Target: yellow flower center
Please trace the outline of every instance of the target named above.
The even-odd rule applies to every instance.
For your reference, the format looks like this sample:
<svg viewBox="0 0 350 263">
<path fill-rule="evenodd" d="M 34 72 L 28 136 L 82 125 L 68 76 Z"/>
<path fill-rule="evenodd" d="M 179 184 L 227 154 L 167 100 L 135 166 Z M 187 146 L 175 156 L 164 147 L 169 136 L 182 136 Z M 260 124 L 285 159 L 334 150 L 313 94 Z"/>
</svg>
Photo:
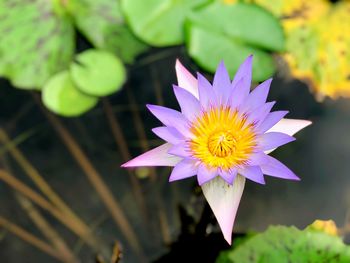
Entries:
<svg viewBox="0 0 350 263">
<path fill-rule="evenodd" d="M 244 164 L 248 160 L 256 145 L 256 136 L 254 132 L 252 124 L 247 123 L 246 117 L 240 115 L 237 111 L 227 107 L 220 107 L 216 108 L 213 108 L 206 112 L 204 112 L 191 123 L 191 131 L 194 136 L 189 142 L 190 149 L 194 157 L 198 159 L 209 167 L 220 168 L 224 170 L 227 170 L 236 166 Z"/>
</svg>

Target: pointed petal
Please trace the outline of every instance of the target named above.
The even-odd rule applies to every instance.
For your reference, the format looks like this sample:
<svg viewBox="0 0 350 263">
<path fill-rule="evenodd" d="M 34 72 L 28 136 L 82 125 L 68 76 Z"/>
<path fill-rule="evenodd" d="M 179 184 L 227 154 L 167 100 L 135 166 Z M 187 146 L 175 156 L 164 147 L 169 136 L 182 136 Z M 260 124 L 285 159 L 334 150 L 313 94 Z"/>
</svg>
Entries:
<svg viewBox="0 0 350 263">
<path fill-rule="evenodd" d="M 192 94 L 197 98 L 199 98 L 198 94 L 197 81 L 195 77 L 181 64 L 179 60 L 176 60 L 176 66 L 175 66 L 178 83 L 179 84 L 177 85 L 186 90 Z"/>
<path fill-rule="evenodd" d="M 241 86 L 243 85 L 244 81 L 242 78 L 241 80 L 237 82 L 237 83 L 231 90 L 228 101 L 228 105 L 232 108 L 236 108 L 240 106 L 243 102 L 247 96 L 248 94 L 244 92 L 242 92 Z"/>
<path fill-rule="evenodd" d="M 184 139 L 183 135 L 174 128 L 172 127 L 166 127 L 165 126 L 161 127 L 153 128 L 152 130 L 157 136 L 166 141 L 171 143 L 172 144 L 177 144 L 182 141 L 184 140 Z"/>
<path fill-rule="evenodd" d="M 175 110 L 168 108 L 156 105 L 152 105 L 148 104 L 147 107 L 155 117 L 157 117 L 163 124 L 167 126 L 176 128 L 179 132 L 185 136 L 190 136 L 191 134 L 189 130 L 188 122 L 186 118 L 179 112 Z"/>
<path fill-rule="evenodd" d="M 202 164 L 200 164 L 198 169 L 198 173 L 197 176 L 198 182 L 200 186 L 216 177 L 218 174 L 217 169 L 212 168 L 207 168 L 206 165 Z"/>
<path fill-rule="evenodd" d="M 237 211 L 244 188 L 245 182 L 245 177 L 237 175 L 234 181 L 233 185 L 228 185 L 220 176 L 202 185 L 202 189 L 203 193 L 211 208 L 218 222 L 223 234 L 226 241 L 231 244 L 232 231 Z"/>
<path fill-rule="evenodd" d="M 218 66 L 216 72 L 214 76 L 213 85 L 214 92 L 216 93 L 218 100 L 220 104 L 226 104 L 229 95 L 231 91 L 231 81 L 227 70 L 225 66 L 223 61 L 221 61 L 221 62 Z"/>
<path fill-rule="evenodd" d="M 261 106 L 266 102 L 270 87 L 272 80 L 272 78 L 270 78 L 259 85 L 250 93 L 247 99 L 244 103 L 247 110 L 252 109 L 254 109 Z"/>
<path fill-rule="evenodd" d="M 282 178 L 283 179 L 296 180 L 300 180 L 300 178 L 294 174 L 291 170 L 279 161 L 276 159 L 272 157 L 267 155 L 267 158 L 268 162 L 260 166 L 264 174 L 274 177 Z"/>
<path fill-rule="evenodd" d="M 275 125 L 277 123 L 287 114 L 288 114 L 288 111 L 276 111 L 274 112 L 270 112 L 262 123 L 257 127 L 257 131 L 260 133 L 264 133 L 265 132 Z"/>
<path fill-rule="evenodd" d="M 167 143 L 148 151 L 141 155 L 123 164 L 121 167 L 128 167 L 149 166 L 175 166 L 178 162 L 182 160 L 182 158 L 168 154 L 168 150 L 169 150 L 171 146 L 172 145 Z"/>
<path fill-rule="evenodd" d="M 240 174 L 248 179 L 249 179 L 260 184 L 265 184 L 265 182 L 263 174 L 261 168 L 258 166 L 246 166 L 243 168 L 238 170 L 239 174 Z"/>
<path fill-rule="evenodd" d="M 286 134 L 278 132 L 270 132 L 263 134 L 258 140 L 258 147 L 263 151 L 271 150 L 293 141 L 295 140 L 295 138 Z"/>
<path fill-rule="evenodd" d="M 312 124 L 312 122 L 307 120 L 289 119 L 283 119 L 280 121 L 270 129 L 269 128 L 268 132 L 281 132 L 287 134 L 291 136 L 293 135 L 304 128 Z"/>
<path fill-rule="evenodd" d="M 252 63 L 253 57 L 251 54 L 241 65 L 237 71 L 232 82 L 232 87 L 236 89 L 239 88 L 240 92 L 241 92 L 246 95 L 248 95 L 250 90 L 252 75 Z M 241 79 L 243 80 L 242 84 L 238 87 L 237 84 Z"/>
<path fill-rule="evenodd" d="M 188 146 L 185 141 L 182 142 L 176 145 L 171 146 L 171 147 L 168 152 L 169 154 L 178 156 L 183 157 L 191 157 L 192 155 L 192 154 Z"/>
<path fill-rule="evenodd" d="M 200 105 L 199 100 L 192 95 L 192 94 L 185 90 L 179 87 L 174 85 L 173 88 L 174 88 L 174 92 L 181 109 L 181 112 L 190 120 L 194 119 L 199 113 L 200 111 Z"/>
<path fill-rule="evenodd" d="M 216 95 L 213 90 L 213 88 L 206 78 L 202 75 L 199 72 L 197 75 L 198 80 L 198 84 L 199 96 L 200 103 L 204 109 L 208 109 L 208 107 L 217 105 L 217 102 Z"/>
<path fill-rule="evenodd" d="M 257 128 L 266 118 L 275 104 L 275 101 L 270 102 L 266 103 L 260 107 L 257 108 L 248 114 L 247 121 L 247 123 L 254 123 L 254 124 Z"/>
<path fill-rule="evenodd" d="M 237 169 L 233 168 L 235 169 L 231 169 L 227 171 L 224 171 L 220 169 L 219 171 L 218 169 L 219 174 L 223 180 L 224 179 L 228 184 L 232 185 L 236 176 L 237 176 Z"/>
<path fill-rule="evenodd" d="M 190 177 L 191 177 L 197 174 L 198 167 L 196 167 L 195 162 L 196 161 L 188 159 L 184 159 L 178 163 L 173 169 L 169 179 L 169 183 L 170 182 L 183 179 Z"/>
</svg>

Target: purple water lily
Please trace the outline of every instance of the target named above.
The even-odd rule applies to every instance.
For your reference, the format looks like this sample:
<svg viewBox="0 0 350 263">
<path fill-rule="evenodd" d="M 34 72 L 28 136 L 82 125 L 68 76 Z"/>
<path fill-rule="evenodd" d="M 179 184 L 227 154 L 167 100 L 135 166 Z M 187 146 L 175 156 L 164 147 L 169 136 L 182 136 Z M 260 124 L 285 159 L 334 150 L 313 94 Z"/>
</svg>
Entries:
<svg viewBox="0 0 350 263">
<path fill-rule="evenodd" d="M 195 79 L 177 60 L 176 67 L 178 86 L 173 86 L 174 92 L 180 106 L 181 112 L 161 106 L 147 105 L 148 109 L 165 125 L 154 129 L 153 132 L 167 143 L 151 150 L 122 165 L 124 167 L 147 166 L 174 166 L 169 181 L 174 181 L 196 176 L 205 196 L 217 219 L 226 241 L 231 244 L 232 230 L 238 207 L 243 191 L 246 178 L 264 185 L 264 174 L 275 177 L 292 180 L 300 180 L 293 172 L 280 162 L 267 154 L 277 148 L 294 140 L 293 134 L 311 124 L 311 121 L 301 120 L 283 119 L 288 111 L 278 111 L 270 112 L 275 102 L 266 102 L 272 78 L 267 80 L 259 85 L 250 93 L 250 89 L 252 74 L 252 56 L 249 56 L 239 68 L 232 82 L 223 62 L 219 64 L 212 85 L 200 73 Z"/>
</svg>

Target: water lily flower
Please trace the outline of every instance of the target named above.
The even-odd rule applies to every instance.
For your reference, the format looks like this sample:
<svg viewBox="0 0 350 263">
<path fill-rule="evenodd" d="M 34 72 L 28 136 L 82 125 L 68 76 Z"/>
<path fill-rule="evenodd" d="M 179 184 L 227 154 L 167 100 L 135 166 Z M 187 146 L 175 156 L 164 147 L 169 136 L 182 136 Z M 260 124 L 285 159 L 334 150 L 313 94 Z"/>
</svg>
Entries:
<svg viewBox="0 0 350 263">
<path fill-rule="evenodd" d="M 292 180 L 300 180 L 297 176 L 283 164 L 267 154 L 277 148 L 294 140 L 293 134 L 312 123 L 308 121 L 282 118 L 289 112 L 285 111 L 270 112 L 275 102 L 266 102 L 272 78 L 267 80 L 259 85 L 250 93 L 250 89 L 252 74 L 252 56 L 249 56 L 240 67 L 232 82 L 223 62 L 219 64 L 212 85 L 199 72 L 195 79 L 180 62 L 176 61 L 176 69 L 178 84 L 173 86 L 174 92 L 182 112 L 165 107 L 153 105 L 147 105 L 148 109 L 165 125 L 154 129 L 154 133 L 167 142 L 139 156 L 122 165 L 124 167 L 149 166 L 173 166 L 169 181 L 174 181 L 196 176 L 199 184 L 218 222 L 226 241 L 231 244 L 232 231 L 238 207 L 243 191 L 246 179 L 265 185 L 264 174 L 275 177 Z"/>
</svg>

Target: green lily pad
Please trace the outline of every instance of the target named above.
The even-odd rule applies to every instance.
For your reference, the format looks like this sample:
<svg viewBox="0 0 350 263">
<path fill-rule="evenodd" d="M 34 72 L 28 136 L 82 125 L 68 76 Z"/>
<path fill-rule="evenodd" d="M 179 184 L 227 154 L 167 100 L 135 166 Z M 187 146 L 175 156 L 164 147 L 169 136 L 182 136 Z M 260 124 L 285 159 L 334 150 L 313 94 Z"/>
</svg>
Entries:
<svg viewBox="0 0 350 263">
<path fill-rule="evenodd" d="M 262 8 L 252 4 L 248 4 L 240 3 L 228 5 L 222 2 L 215 2 L 191 13 L 186 24 L 186 42 L 190 56 L 205 69 L 211 72 L 214 72 L 220 60 L 224 59 L 231 73 L 235 72 L 242 61 L 250 54 L 254 54 L 253 77 L 254 81 L 261 81 L 266 79 L 274 73 L 275 67 L 270 52 L 273 51 L 282 51 L 285 47 L 285 42 L 282 28 L 278 20 L 270 13 Z"/>
<path fill-rule="evenodd" d="M 212 2 L 209 0 L 153 0 L 148 1 L 140 0 L 129 0 L 127 1 L 122 1 L 122 8 L 127 19 L 134 33 L 148 44 L 160 47 L 182 44 L 184 40 L 183 30 L 183 26 L 185 18 L 192 10 L 209 2 Z"/>
<path fill-rule="evenodd" d="M 64 71 L 59 73 L 54 76 L 47 82 L 42 91 L 42 99 L 45 106 L 52 111 L 60 115 L 68 117 L 78 116 L 84 113 L 94 107 L 98 103 L 98 98 L 93 96 L 88 95 L 83 93 L 77 88 L 72 80 L 68 71 Z"/>
<path fill-rule="evenodd" d="M 69 8 L 74 19 L 76 26 L 95 47 L 109 51 L 117 55 L 126 63 L 132 63 L 135 57 L 146 50 L 148 46 L 136 37 L 131 31 L 126 24 L 122 13 L 120 9 L 120 1 L 114 0 L 69 0 Z"/>
<path fill-rule="evenodd" d="M 65 13 L 60 10 L 58 6 L 53 3 L 55 1 L 39 0 L 26 1 L 24 0 L 2 0 L 0 3 L 0 33 L 1 37 L 0 46 L 0 75 L 9 79 L 13 85 L 19 88 L 30 89 L 41 89 L 45 82 L 54 74 L 66 68 L 71 60 L 74 50 L 74 30 L 71 22 Z"/>
<path fill-rule="evenodd" d="M 263 233 L 255 235 L 233 250 L 222 252 L 215 263 L 252 263 L 256 262 L 263 263 L 279 263 L 300 262 L 317 263 L 321 262 L 334 263 L 343 263 L 350 262 L 350 248 L 344 244 L 340 238 L 335 236 L 329 235 L 323 232 L 318 232 L 306 229 L 301 231 L 294 227 L 275 226 L 271 227 Z"/>
<path fill-rule="evenodd" d="M 88 50 L 78 55 L 75 63 L 71 64 L 70 71 L 72 79 L 79 89 L 84 93 L 95 96 L 107 96 L 119 90 L 126 79 L 126 72 L 123 63 L 114 55 L 106 51 Z"/>
<path fill-rule="evenodd" d="M 233 76 L 242 62 L 250 55 L 254 54 L 253 69 L 253 79 L 256 81 L 261 81 L 266 79 L 273 75 L 275 68 L 274 62 L 269 53 L 254 47 L 245 45 L 239 41 L 237 41 L 215 32 L 206 30 L 205 28 L 194 25 L 188 27 L 187 35 L 188 39 L 188 46 L 187 48 L 190 55 L 199 66 L 210 72 L 214 73 L 220 61 L 224 60 L 226 66 L 231 76 Z"/>
</svg>

